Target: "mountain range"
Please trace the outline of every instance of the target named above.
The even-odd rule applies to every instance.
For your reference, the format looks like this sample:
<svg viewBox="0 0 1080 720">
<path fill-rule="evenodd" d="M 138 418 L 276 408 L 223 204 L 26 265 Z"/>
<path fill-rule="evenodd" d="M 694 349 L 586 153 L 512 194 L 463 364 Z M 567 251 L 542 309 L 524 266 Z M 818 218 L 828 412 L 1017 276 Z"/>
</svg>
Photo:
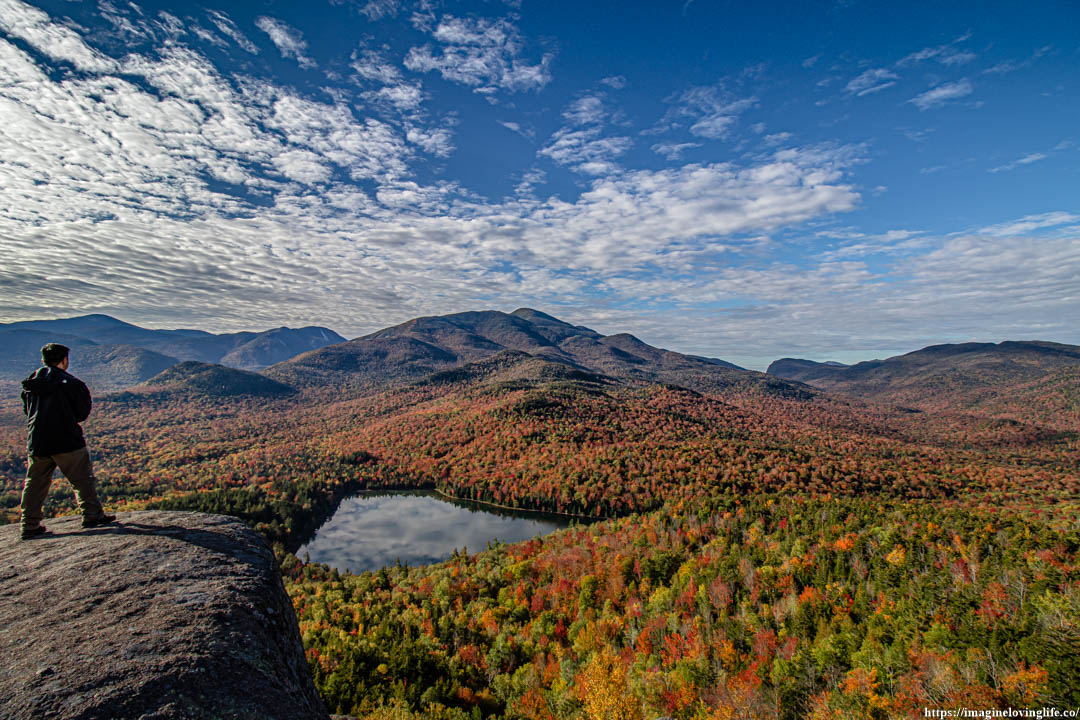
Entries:
<svg viewBox="0 0 1080 720">
<path fill-rule="evenodd" d="M 254 396 L 286 397 L 295 389 L 323 389 L 342 395 L 421 381 L 447 383 L 483 378 L 573 378 L 632 384 L 670 384 L 705 393 L 750 391 L 789 398 L 810 398 L 820 392 L 919 410 L 976 413 L 989 417 L 1020 417 L 1052 426 L 1080 427 L 1080 346 L 1040 341 L 1015 341 L 935 345 L 894 357 L 849 365 L 790 358 L 773 361 L 765 374 L 744 369 L 720 359 L 679 353 L 651 346 L 628 333 L 606 335 L 526 307 L 511 312 L 479 311 L 416 318 L 349 341 L 322 327 L 216 334 L 195 330 L 148 330 L 105 315 L 0 324 L 0 380 L 19 380 L 38 364 L 40 346 L 54 340 L 76 349 L 73 369 L 96 393 L 145 385 L 146 393 L 229 395 L 233 385 Z"/>
<path fill-rule="evenodd" d="M 90 432 L 101 499 L 117 510 L 157 508 L 236 515 L 260 530 L 279 552 L 318 688 L 335 712 L 392 705 L 411 687 L 400 717 L 553 717 L 547 697 L 577 711 L 575 688 L 600 687 L 606 698 L 625 698 L 642 687 L 664 700 L 647 717 L 691 717 L 719 696 L 733 703 L 712 717 L 808 717 L 833 693 L 838 715 L 871 717 L 863 691 L 893 715 L 917 716 L 928 700 L 975 697 L 993 707 L 1023 704 L 994 688 L 1038 686 L 1029 704 L 1076 707 L 1075 579 L 1077 574 L 1076 501 L 1080 494 L 1080 347 L 1038 341 L 943 345 L 852 366 L 784 358 L 762 374 L 711 358 L 668 352 L 626 334 L 606 335 L 530 309 L 423 317 L 358 338 L 307 350 L 255 372 L 225 365 L 265 357 L 254 337 L 178 363 L 128 389 L 96 397 Z M 445 564 L 414 568 L 402 565 L 357 578 L 291 557 L 347 495 L 405 487 L 518 510 L 609 520 L 512 545 L 491 544 L 481 555 L 458 552 Z M 173 361 L 186 342 L 211 346 L 206 334 L 163 336 L 175 346 L 124 344 L 139 333 L 93 317 L 97 335 L 68 320 L 47 329 L 14 328 L 32 353 L 45 335 L 76 347 L 73 371 L 81 376 L 97 352 L 104 370 L 126 366 L 131 380 Z M 14 383 L 0 392 L 0 521 L 16 522 L 25 472 L 25 424 Z M 49 514 L 75 511 L 72 494 L 52 493 Z M 878 667 L 898 668 L 893 687 L 876 680 Z M 778 714 L 779 698 L 793 698 L 790 712 Z"/>
<path fill-rule="evenodd" d="M 60 342 L 78 351 L 73 357 L 73 370 L 95 390 L 104 391 L 123 388 L 138 384 L 183 361 L 215 363 L 246 370 L 258 370 L 307 351 L 345 340 L 336 333 L 323 327 L 278 328 L 262 332 L 215 334 L 199 330 L 159 330 L 143 328 L 106 315 L 97 314 L 65 319 L 24 321 L 0 325 L 0 379 L 18 380 L 40 364 L 40 349 L 46 342 Z"/>
<path fill-rule="evenodd" d="M 573 370 L 637 382 L 676 384 L 696 390 L 716 390 L 745 383 L 791 389 L 790 385 L 719 359 L 683 354 L 650 346 L 634 336 L 625 333 L 606 336 L 584 326 L 573 325 L 533 309 L 522 308 L 510 313 L 483 311 L 419 318 L 343 343 L 305 353 L 266 369 L 265 375 L 296 387 L 324 386 L 369 387 L 397 381 L 418 379 L 433 373 L 450 370 L 506 352 L 519 353 Z"/>
<path fill-rule="evenodd" d="M 848 365 L 787 358 L 773 362 L 767 370 L 767 374 L 807 384 L 830 393 L 930 411 L 977 412 L 990 416 L 1008 416 L 1021 407 L 1028 416 L 1032 414 L 1062 422 L 1080 412 L 1080 346 L 1040 341 L 1006 341 L 999 343 L 969 343 L 936 345 L 898 356 Z"/>
</svg>

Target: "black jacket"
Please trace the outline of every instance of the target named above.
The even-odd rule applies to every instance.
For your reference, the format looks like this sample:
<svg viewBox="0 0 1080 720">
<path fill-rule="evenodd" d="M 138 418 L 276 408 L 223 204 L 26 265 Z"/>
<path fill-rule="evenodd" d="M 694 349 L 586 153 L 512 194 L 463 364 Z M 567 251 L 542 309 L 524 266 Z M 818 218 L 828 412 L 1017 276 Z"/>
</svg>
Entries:
<svg viewBox="0 0 1080 720">
<path fill-rule="evenodd" d="M 28 427 L 28 451 L 31 456 L 48 456 L 77 450 L 86 446 L 84 436 L 79 423 L 85 421 L 91 412 L 92 402 L 90 393 L 86 385 L 76 377 L 56 367 L 42 367 L 22 382 L 22 397 L 24 413 L 27 417 Z"/>
</svg>

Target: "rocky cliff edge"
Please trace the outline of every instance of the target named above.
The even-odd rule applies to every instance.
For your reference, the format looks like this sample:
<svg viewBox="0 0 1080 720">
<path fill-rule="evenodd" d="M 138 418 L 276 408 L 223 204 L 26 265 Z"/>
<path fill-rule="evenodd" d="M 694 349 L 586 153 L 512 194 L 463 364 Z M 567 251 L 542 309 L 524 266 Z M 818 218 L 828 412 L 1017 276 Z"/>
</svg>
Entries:
<svg viewBox="0 0 1080 720">
<path fill-rule="evenodd" d="M 0 528 L 0 718 L 44 720 L 168 720 L 239 719 L 327 720 L 328 716 L 313 685 L 303 653 L 295 616 L 269 547 L 262 538 L 234 518 L 186 512 L 121 512 L 118 524 L 86 531 L 75 517 L 46 520 L 51 535 L 20 542 L 16 525 Z"/>
</svg>

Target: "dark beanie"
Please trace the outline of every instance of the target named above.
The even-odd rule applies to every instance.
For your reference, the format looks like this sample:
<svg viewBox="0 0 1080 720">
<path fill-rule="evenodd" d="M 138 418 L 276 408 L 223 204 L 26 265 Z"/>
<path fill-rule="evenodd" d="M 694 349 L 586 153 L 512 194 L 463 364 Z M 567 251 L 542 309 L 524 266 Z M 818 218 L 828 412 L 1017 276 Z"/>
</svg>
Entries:
<svg viewBox="0 0 1080 720">
<path fill-rule="evenodd" d="M 68 357 L 70 349 L 62 344 L 56 343 L 50 343 L 41 348 L 41 352 L 43 363 L 49 366 L 54 366 L 62 362 L 64 358 Z"/>
</svg>

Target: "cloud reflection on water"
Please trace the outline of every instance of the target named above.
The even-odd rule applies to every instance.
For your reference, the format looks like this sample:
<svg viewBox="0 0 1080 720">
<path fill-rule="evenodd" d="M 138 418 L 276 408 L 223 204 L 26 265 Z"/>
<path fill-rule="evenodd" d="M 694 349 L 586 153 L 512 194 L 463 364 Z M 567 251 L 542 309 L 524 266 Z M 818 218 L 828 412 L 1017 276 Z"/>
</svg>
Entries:
<svg viewBox="0 0 1080 720">
<path fill-rule="evenodd" d="M 358 496 L 344 500 L 332 518 L 319 529 L 314 539 L 298 550 L 297 556 L 303 558 L 306 552 L 312 562 L 325 563 L 340 570 L 357 573 L 395 564 L 396 559 L 411 566 L 440 562 L 449 558 L 455 549 L 467 548 L 473 552 L 481 550 L 491 541 L 515 542 L 546 534 L 565 526 L 566 522 L 545 518 L 506 517 L 482 510 L 465 508 L 431 496 L 403 494 L 384 496 Z"/>
</svg>

